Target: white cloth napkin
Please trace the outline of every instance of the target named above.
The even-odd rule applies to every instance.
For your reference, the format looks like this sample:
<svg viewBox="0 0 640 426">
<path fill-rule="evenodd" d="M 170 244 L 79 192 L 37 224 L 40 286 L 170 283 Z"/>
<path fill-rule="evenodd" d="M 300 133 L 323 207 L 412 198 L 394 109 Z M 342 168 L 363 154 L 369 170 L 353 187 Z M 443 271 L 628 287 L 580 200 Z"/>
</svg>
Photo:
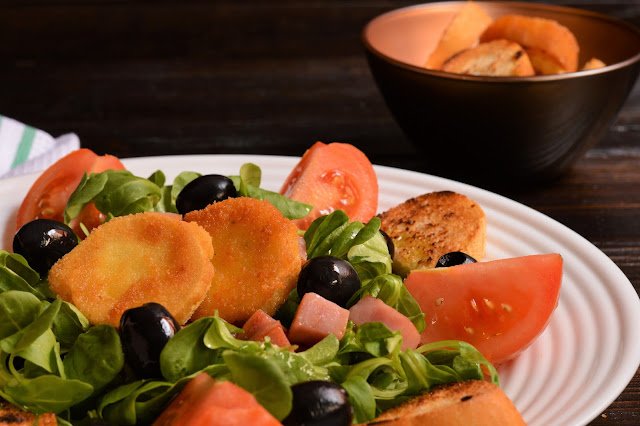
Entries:
<svg viewBox="0 0 640 426">
<path fill-rule="evenodd" d="M 56 138 L 41 130 L 37 129 L 0 114 L 0 179 L 30 173 L 41 172 L 58 160 L 72 151 L 80 148 L 80 142 L 78 136 L 73 133 L 65 134 Z"/>
</svg>

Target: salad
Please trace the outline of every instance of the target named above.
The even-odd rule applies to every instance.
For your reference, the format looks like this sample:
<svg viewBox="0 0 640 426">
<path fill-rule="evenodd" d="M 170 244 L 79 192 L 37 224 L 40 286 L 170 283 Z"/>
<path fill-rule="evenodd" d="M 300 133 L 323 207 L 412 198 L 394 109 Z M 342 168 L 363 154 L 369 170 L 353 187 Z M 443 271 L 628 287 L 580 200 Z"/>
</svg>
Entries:
<svg viewBox="0 0 640 426">
<path fill-rule="evenodd" d="M 249 391 L 278 420 L 284 420 L 292 410 L 292 385 L 312 380 L 330 381 L 341 385 L 348 394 L 355 423 L 373 419 L 378 413 L 438 384 L 472 379 L 498 381 L 497 373 L 491 364 L 469 344 L 459 341 L 435 342 L 415 349 L 401 350 L 402 336 L 376 321 L 356 327 L 351 322 L 341 340 L 331 335 L 305 350 L 292 351 L 273 344 L 268 340 L 257 342 L 240 339 L 242 330 L 216 315 L 189 323 L 168 340 L 159 360 L 163 377 L 141 380 L 129 367 L 122 349 L 122 339 L 117 329 L 104 324 L 92 325 L 76 307 L 51 293 L 46 283 L 22 256 L 4 251 L 0 253 L 0 314 L 7 325 L 0 338 L 0 348 L 5 361 L 0 376 L 0 394 L 10 402 L 35 413 L 56 412 L 61 424 L 102 418 L 114 424 L 150 424 L 188 382 L 203 372 L 219 380 L 230 381 Z M 343 210 L 315 219 L 304 234 L 309 258 L 333 254 L 353 264 L 362 280 L 362 287 L 356 298 L 372 295 L 380 298 L 410 319 L 419 331 L 424 327 L 424 315 L 399 278 L 391 273 L 389 253 L 375 218 L 365 223 L 351 220 Z M 160 170 L 146 179 L 125 171 L 108 170 L 83 177 L 68 198 L 62 219 L 69 224 L 93 205 L 105 219 L 143 211 L 177 212 L 176 200 L 182 188 L 200 175 L 194 172 L 182 173 L 168 186 Z M 268 200 L 290 219 L 305 218 L 309 205 L 260 188 L 259 166 L 247 164 L 231 179 L 239 195 Z M 275 317 L 289 321 L 300 299 L 294 291 Z M 85 234 L 91 232 L 86 219 L 78 222 L 78 229 Z"/>
</svg>

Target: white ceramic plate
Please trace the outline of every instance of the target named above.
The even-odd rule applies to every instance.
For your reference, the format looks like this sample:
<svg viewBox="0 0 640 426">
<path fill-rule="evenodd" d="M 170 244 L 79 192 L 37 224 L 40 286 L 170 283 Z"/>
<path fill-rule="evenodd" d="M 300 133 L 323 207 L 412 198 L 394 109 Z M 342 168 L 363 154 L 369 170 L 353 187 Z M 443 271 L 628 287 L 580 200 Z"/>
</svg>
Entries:
<svg viewBox="0 0 640 426">
<path fill-rule="evenodd" d="M 519 357 L 499 369 L 503 388 L 523 415 L 528 425 L 582 425 L 599 416 L 624 389 L 634 375 L 640 363 L 640 335 L 636 332 L 640 319 L 640 299 L 628 279 L 610 259 L 589 242 L 568 228 L 540 213 L 504 197 L 464 184 L 415 172 L 376 166 L 380 187 L 380 212 L 411 197 L 435 190 L 450 190 L 464 194 L 479 203 L 485 211 L 488 220 L 486 260 L 540 253 L 558 252 L 564 257 L 564 275 L 559 304 L 546 331 Z M 262 187 L 277 191 L 296 162 L 296 158 L 272 156 L 203 155 L 199 156 L 157 157 L 124 160 L 125 165 L 136 175 L 147 176 L 159 169 L 165 172 L 169 181 L 183 170 L 230 175 L 237 174 L 242 163 L 253 162 L 261 167 L 263 174 Z M 0 227 L 3 248 L 9 249 L 13 236 L 16 210 L 37 175 L 30 175 L 0 181 Z"/>
</svg>

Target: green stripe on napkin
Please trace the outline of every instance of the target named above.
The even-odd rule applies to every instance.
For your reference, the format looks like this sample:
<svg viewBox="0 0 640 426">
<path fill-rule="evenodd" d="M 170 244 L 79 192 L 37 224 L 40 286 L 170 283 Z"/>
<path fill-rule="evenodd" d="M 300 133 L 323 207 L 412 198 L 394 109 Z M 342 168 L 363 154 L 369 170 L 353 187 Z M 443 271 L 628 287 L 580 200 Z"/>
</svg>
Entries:
<svg viewBox="0 0 640 426">
<path fill-rule="evenodd" d="M 35 136 L 36 132 L 35 128 L 29 126 L 25 126 L 21 139 L 17 148 L 16 152 L 11 168 L 15 167 L 25 162 L 28 158 Z"/>
</svg>

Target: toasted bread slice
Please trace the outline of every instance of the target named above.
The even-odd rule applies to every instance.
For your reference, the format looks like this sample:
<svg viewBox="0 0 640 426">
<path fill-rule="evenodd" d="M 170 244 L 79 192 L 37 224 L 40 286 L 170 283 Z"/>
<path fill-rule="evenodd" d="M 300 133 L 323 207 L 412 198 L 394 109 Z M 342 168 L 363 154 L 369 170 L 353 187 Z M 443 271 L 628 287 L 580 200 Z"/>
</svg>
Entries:
<svg viewBox="0 0 640 426">
<path fill-rule="evenodd" d="M 567 71 L 554 57 L 542 50 L 535 48 L 527 48 L 525 50 L 530 60 L 534 70 L 537 75 L 549 75 L 566 73 Z"/>
<path fill-rule="evenodd" d="M 393 265 L 394 272 L 404 277 L 412 270 L 434 268 L 441 255 L 455 251 L 463 251 L 479 261 L 483 259 L 486 236 L 486 215 L 478 204 L 463 195 L 448 191 L 443 191 L 424 194 L 406 201 L 379 215 L 381 222 L 381 229 L 389 235 L 395 246 Z"/>
<path fill-rule="evenodd" d="M 447 59 L 459 52 L 472 47 L 477 44 L 479 37 L 487 27 L 491 23 L 492 19 L 482 8 L 472 1 L 468 1 L 454 17 L 452 21 L 445 30 L 435 49 L 430 55 L 425 63 L 425 67 L 431 69 L 439 70 Z"/>
<path fill-rule="evenodd" d="M 506 426 L 525 425 L 525 422 L 513 403 L 499 387 L 489 382 L 475 380 L 439 386 L 430 392 L 409 400 L 405 403 L 382 413 L 379 417 L 366 425 L 405 426 L 468 426 L 479 425 Z"/>
<path fill-rule="evenodd" d="M 578 63 L 579 46 L 573 33 L 566 27 L 553 20 L 544 18 L 519 15 L 505 15 L 493 21 L 480 36 L 481 43 L 499 39 L 507 39 L 515 42 L 526 48 L 534 48 L 545 52 L 550 55 L 568 72 L 576 72 Z"/>
<path fill-rule="evenodd" d="M 94 324 L 106 323 L 118 327 L 122 313 L 127 309 L 137 307 L 149 302 L 155 302 L 164 306 L 180 324 L 186 323 L 204 298 L 210 286 L 214 271 L 210 260 L 214 255 L 210 235 L 196 224 L 186 222 L 164 213 L 148 212 L 114 218 L 92 231 L 88 237 L 55 264 L 49 274 L 50 287 L 60 298 L 73 304 Z"/>
<path fill-rule="evenodd" d="M 582 68 L 582 70 L 590 70 L 604 67 L 607 65 L 603 61 L 597 58 L 592 58 L 586 62 Z"/>
<path fill-rule="evenodd" d="M 55 413 L 48 413 L 37 415 L 23 410 L 4 400 L 0 399 L 0 426 L 54 426 L 58 424 Z"/>
<path fill-rule="evenodd" d="M 215 271 L 215 276 L 207 295 L 192 317 L 194 320 L 205 316 L 212 316 L 217 310 L 221 318 L 236 324 L 242 324 L 259 308 L 269 315 L 273 315 L 278 307 L 283 303 L 296 285 L 303 261 L 301 255 L 298 228 L 269 202 L 245 197 L 238 197 L 211 204 L 202 210 L 190 212 L 185 215 L 184 220 L 197 223 L 210 233 L 215 254 L 212 260 Z"/>
<path fill-rule="evenodd" d="M 484 76 L 531 76 L 535 74 L 531 63 L 528 56 L 522 47 L 518 44 L 514 42 L 500 39 L 485 43 L 482 43 L 475 47 L 461 52 L 455 55 L 444 63 L 442 70 L 453 73 Z"/>
</svg>

